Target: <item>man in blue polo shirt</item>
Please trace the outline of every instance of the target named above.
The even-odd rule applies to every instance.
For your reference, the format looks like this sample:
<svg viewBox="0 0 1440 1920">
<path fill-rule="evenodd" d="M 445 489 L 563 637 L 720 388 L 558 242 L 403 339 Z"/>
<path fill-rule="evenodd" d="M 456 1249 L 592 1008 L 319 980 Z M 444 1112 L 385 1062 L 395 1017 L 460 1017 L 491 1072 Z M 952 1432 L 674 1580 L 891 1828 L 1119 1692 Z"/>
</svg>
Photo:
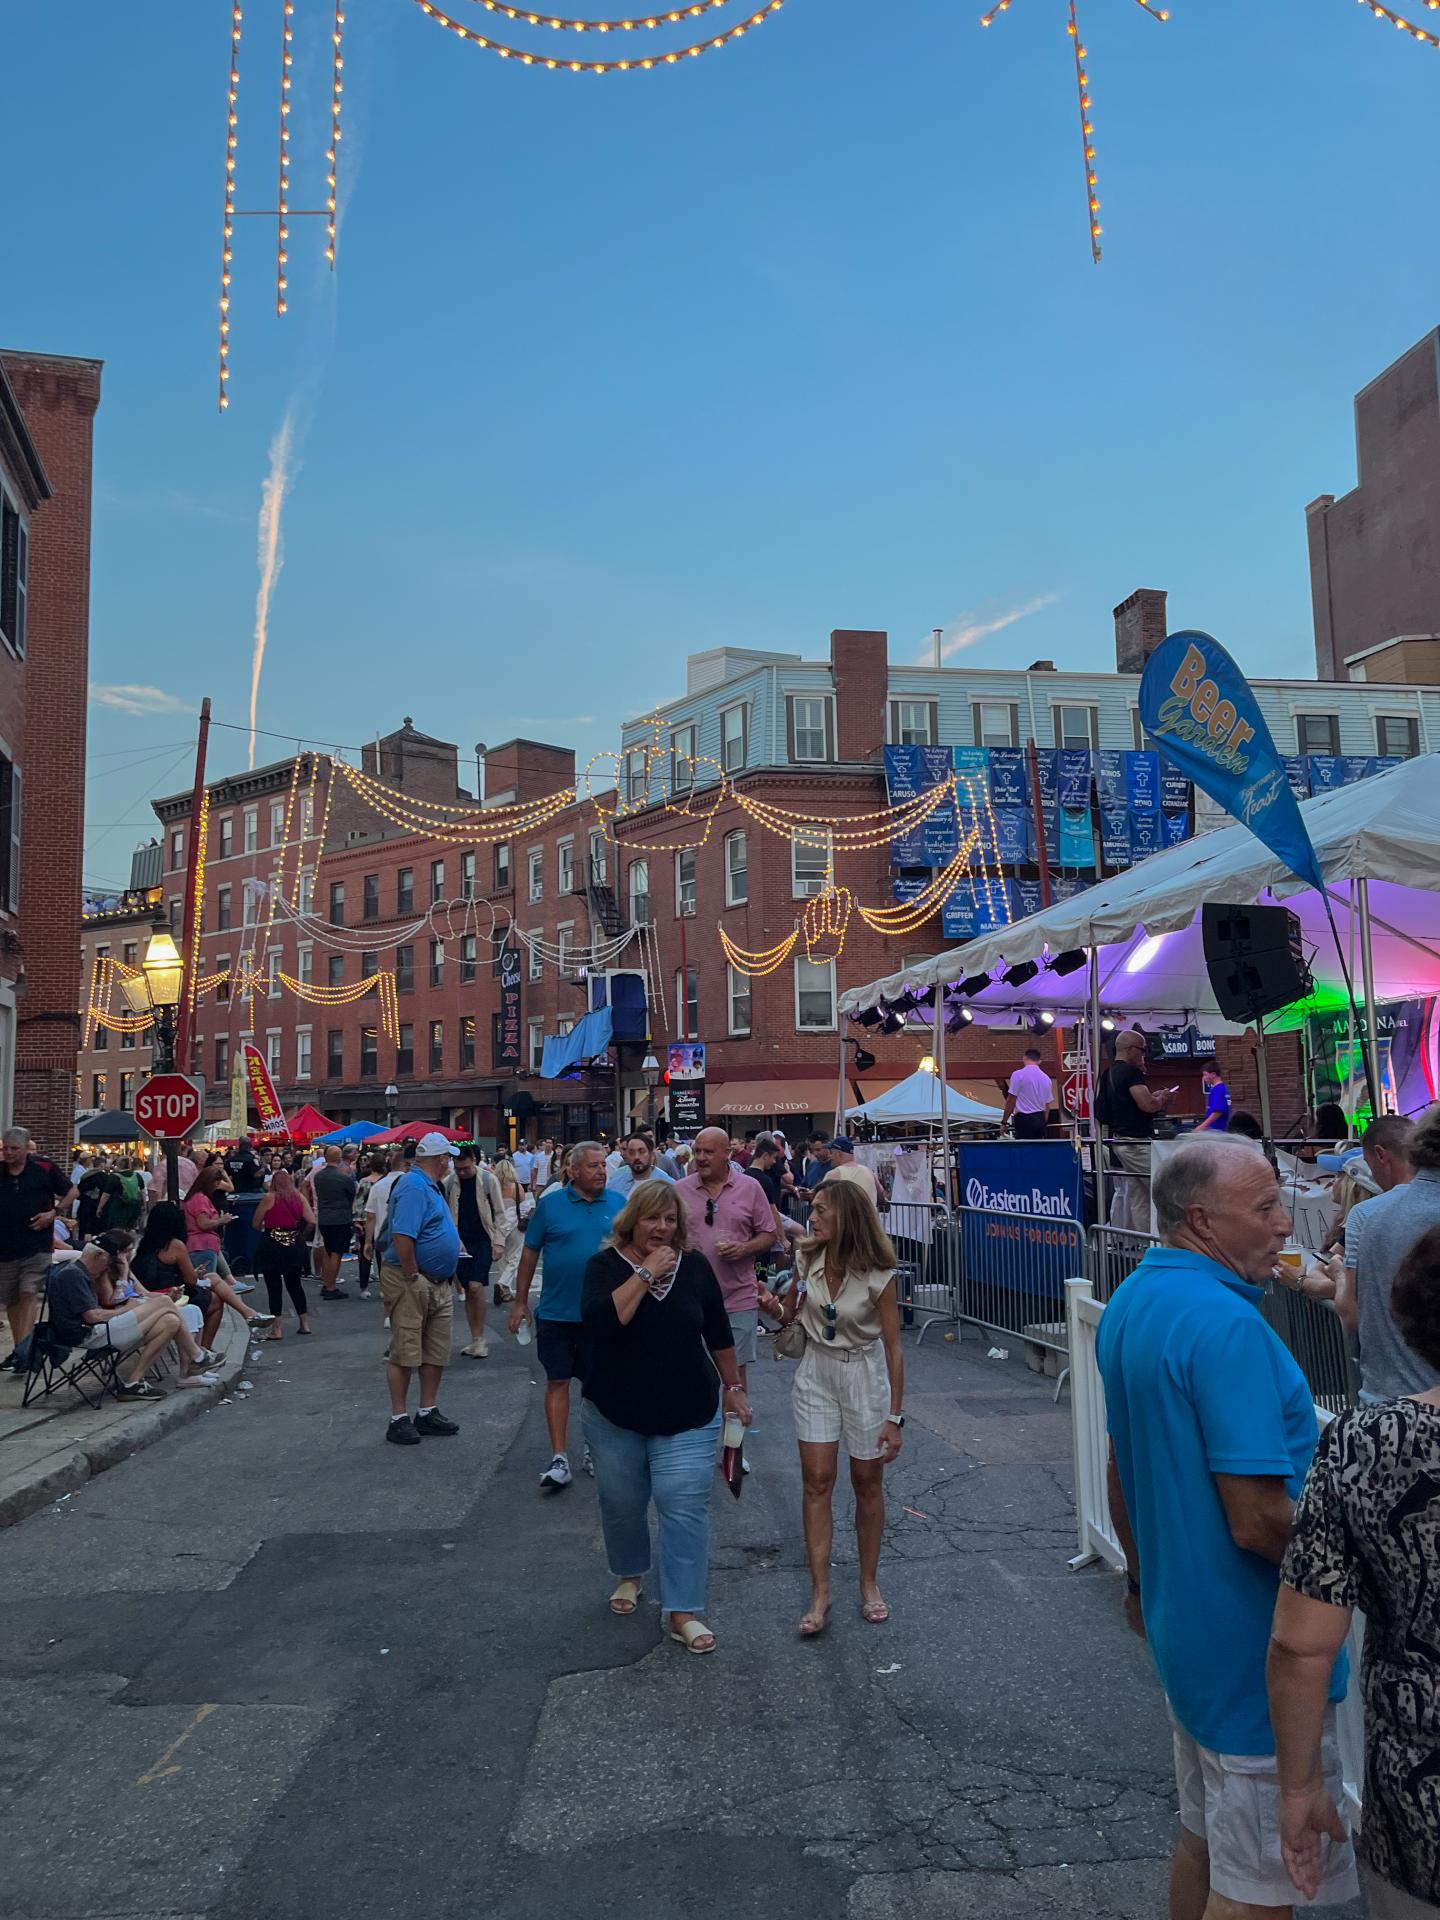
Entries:
<svg viewBox="0 0 1440 1920">
<path fill-rule="evenodd" d="M 541 1479 L 542 1490 L 553 1493 L 571 1484 L 567 1439 L 571 1379 L 581 1377 L 581 1301 L 585 1269 L 606 1238 L 625 1203 L 622 1195 L 606 1188 L 606 1150 L 597 1142 L 582 1142 L 567 1153 L 568 1184 L 547 1190 L 540 1198 L 528 1223 L 516 1281 L 516 1298 L 508 1320 L 512 1335 L 530 1315 L 528 1297 L 540 1257 L 544 1258 L 543 1283 L 535 1316 L 537 1355 L 546 1374 L 545 1415 L 553 1456 Z"/>
<path fill-rule="evenodd" d="M 399 1445 L 417 1445 L 421 1437 L 452 1437 L 460 1428 L 440 1412 L 437 1403 L 439 1383 L 451 1351 L 453 1286 L 463 1247 L 441 1183 L 450 1172 L 457 1149 L 439 1132 L 431 1132 L 418 1141 L 413 1168 L 399 1177 L 391 1192 L 376 1244 L 380 1257 L 380 1286 L 390 1330 L 387 1368 L 392 1412 L 385 1439 Z M 410 1379 L 418 1367 L 420 1409 L 412 1421 L 407 1409 Z"/>
<path fill-rule="evenodd" d="M 1172 1875 L 1173 1920 L 1200 1920 L 1203 1914 L 1290 1916 L 1297 1895 L 1279 1855 L 1280 1795 L 1266 1689 L 1266 1657 L 1281 1562 L 1318 1431 L 1314 1403 L 1295 1360 L 1261 1317 L 1259 1305 L 1291 1226 L 1272 1168 L 1255 1145 L 1238 1138 L 1206 1134 L 1181 1147 L 1155 1171 L 1152 1199 L 1164 1244 L 1151 1249 L 1106 1307 L 1096 1339 L 1113 1449 L 1110 1510 L 1128 1562 L 1126 1615 L 1149 1642 L 1172 1716 L 1181 1826 Z M 1318 1905 L 1340 1905 L 1358 1894 L 1353 1845 L 1325 1840 Z M 1326 1782 L 1337 1804 L 1344 1804 L 1332 1704 L 1344 1697 L 1347 1676 L 1343 1655 L 1332 1677 L 1323 1748 Z"/>
</svg>

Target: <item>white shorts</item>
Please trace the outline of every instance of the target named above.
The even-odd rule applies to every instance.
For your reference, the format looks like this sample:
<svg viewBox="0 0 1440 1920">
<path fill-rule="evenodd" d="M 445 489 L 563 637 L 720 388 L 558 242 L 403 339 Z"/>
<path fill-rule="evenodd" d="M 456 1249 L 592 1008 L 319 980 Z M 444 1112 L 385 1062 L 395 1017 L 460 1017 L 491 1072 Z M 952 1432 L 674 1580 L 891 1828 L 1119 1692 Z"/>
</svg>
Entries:
<svg viewBox="0 0 1440 1920">
<path fill-rule="evenodd" d="M 1204 1840 L 1209 1854 L 1209 1878 L 1212 1891 L 1238 1903 L 1267 1907 L 1292 1907 L 1298 1894 L 1284 1866 L 1279 1843 L 1279 1788 L 1275 1756 L 1221 1755 L 1199 1746 L 1174 1720 L 1174 1756 L 1181 1826 Z M 1359 1888 L 1353 1840 L 1340 1844 L 1326 1838 L 1322 1843 L 1322 1879 L 1312 1906 L 1341 1905 L 1357 1897 Z M 1337 1808 L 1345 1806 L 1334 1704 L 1327 1708 L 1322 1738 L 1322 1768 L 1327 1789 Z"/>
<path fill-rule="evenodd" d="M 91 1327 L 84 1342 L 85 1349 L 110 1349 L 126 1353 L 144 1344 L 139 1319 L 133 1312 L 126 1311 Z"/>
<path fill-rule="evenodd" d="M 843 1439 L 851 1459 L 868 1460 L 880 1457 L 879 1435 L 890 1410 L 890 1387 L 882 1343 L 877 1341 L 864 1350 L 832 1347 L 811 1337 L 800 1362 L 793 1390 L 793 1404 L 798 1438 L 801 1442 L 834 1443 Z"/>
</svg>

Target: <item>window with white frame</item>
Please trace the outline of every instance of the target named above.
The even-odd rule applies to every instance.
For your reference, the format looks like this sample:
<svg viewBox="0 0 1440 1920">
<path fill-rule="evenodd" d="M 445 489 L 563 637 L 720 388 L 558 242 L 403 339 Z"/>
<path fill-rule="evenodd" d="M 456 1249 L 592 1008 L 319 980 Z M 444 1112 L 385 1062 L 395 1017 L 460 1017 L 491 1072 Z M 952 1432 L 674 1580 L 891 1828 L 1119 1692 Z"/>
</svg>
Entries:
<svg viewBox="0 0 1440 1920">
<path fill-rule="evenodd" d="M 1406 758 L 1415 757 L 1419 751 L 1419 728 L 1416 716 L 1392 715 L 1378 715 L 1376 719 L 1377 751 L 1381 756 Z"/>
<path fill-rule="evenodd" d="M 743 771 L 748 762 L 748 743 L 749 709 L 748 703 L 739 703 L 720 710 L 721 767 L 727 772 Z"/>
<path fill-rule="evenodd" d="M 281 1050 L 282 1036 L 279 1030 L 269 1030 L 266 1034 L 266 1045 L 265 1054 L 267 1068 L 272 1077 L 279 1076 L 281 1069 Z"/>
<path fill-rule="evenodd" d="M 795 1026 L 797 1031 L 833 1031 L 836 1025 L 836 1000 L 835 969 L 834 960 L 815 961 L 808 958 L 795 960 Z"/>
<path fill-rule="evenodd" d="M 304 985 L 310 984 L 313 977 L 313 946 L 308 943 L 302 943 L 297 946 L 297 978 Z"/>
<path fill-rule="evenodd" d="M 310 1079 L 312 1071 L 312 1033 L 309 1027 L 296 1029 L 296 1079 Z"/>
<path fill-rule="evenodd" d="M 625 797 L 632 806 L 643 806 L 648 798 L 648 773 L 646 755 L 643 750 L 630 750 L 625 757 Z"/>
<path fill-rule="evenodd" d="M 439 938 L 432 938 L 429 944 L 429 982 L 432 987 L 439 987 L 443 984 L 445 951 L 444 941 Z"/>
<path fill-rule="evenodd" d="M 792 877 L 792 898 L 805 898 L 824 892 L 831 874 L 833 856 L 829 832 L 825 831 L 823 840 L 816 844 L 817 829 L 792 830 L 791 847 Z"/>
<path fill-rule="evenodd" d="M 267 950 L 266 967 L 267 998 L 278 999 L 281 993 L 280 973 L 281 969 L 281 951 L 275 947 Z"/>
<path fill-rule="evenodd" d="M 179 870 L 184 864 L 184 852 L 185 838 L 184 829 L 176 828 L 170 832 L 170 848 L 169 867 L 171 871 Z"/>
<path fill-rule="evenodd" d="M 730 965 L 727 969 L 727 1031 L 732 1036 L 739 1037 L 748 1036 L 751 1031 L 751 979 Z"/>
<path fill-rule="evenodd" d="M 727 835 L 724 842 L 725 860 L 725 901 L 727 908 L 748 902 L 748 836 L 746 830 L 737 830 Z"/>
<path fill-rule="evenodd" d="M 542 929 L 533 929 L 530 933 L 530 939 L 526 942 L 528 954 L 527 976 L 530 981 L 540 980 L 543 976 L 543 961 L 539 945 L 542 935 Z"/>
<path fill-rule="evenodd" d="M 527 1029 L 528 1041 L 527 1057 L 529 1069 L 532 1073 L 540 1073 L 543 1057 L 544 1033 L 544 1021 L 540 1018 L 531 1018 L 528 1023 Z"/>
<path fill-rule="evenodd" d="M 573 924 L 566 924 L 558 927 L 556 936 L 557 952 L 557 967 L 562 976 L 568 976 L 572 970 L 572 956 L 574 940 Z"/>
<path fill-rule="evenodd" d="M 259 815 L 258 806 L 250 805 L 243 809 L 243 844 L 245 852 L 250 853 L 257 851 L 259 847 Z"/>
<path fill-rule="evenodd" d="M 891 744 L 928 746 L 938 744 L 938 704 L 930 699 L 891 699 L 889 706 Z"/>
<path fill-rule="evenodd" d="M 677 969 L 675 975 L 675 987 L 677 1019 L 681 1025 L 681 1039 L 692 1039 L 699 1036 L 698 967 L 692 964 L 682 971 Z"/>
<path fill-rule="evenodd" d="M 27 643 L 28 556 L 28 526 L 17 505 L 0 488 L 0 633 L 18 657 L 24 657 Z"/>
<path fill-rule="evenodd" d="M 272 847 L 279 847 L 284 839 L 285 804 L 276 800 L 270 804 L 270 843 Z"/>
<path fill-rule="evenodd" d="M 833 700 L 828 696 L 791 695 L 787 700 L 787 721 L 789 757 L 792 762 L 809 763 L 830 761 L 834 758 L 833 741 Z"/>
<path fill-rule="evenodd" d="M 1088 704 L 1058 704 L 1052 707 L 1055 746 L 1062 749 L 1095 750 L 1098 746 L 1098 708 Z"/>
<path fill-rule="evenodd" d="M 527 857 L 528 887 L 528 900 L 533 903 L 543 899 L 543 880 L 544 852 L 543 848 L 537 847 L 528 850 Z"/>
<path fill-rule="evenodd" d="M 559 840 L 555 847 L 555 883 L 561 893 L 568 893 L 575 884 L 575 842 L 571 840 Z"/>
<path fill-rule="evenodd" d="M 608 874 L 608 864 L 606 838 L 603 831 L 592 831 L 589 836 L 588 858 L 589 862 L 589 881 L 592 886 L 603 886 L 607 884 Z"/>
<path fill-rule="evenodd" d="M 650 919 L 650 898 L 649 863 L 647 859 L 640 858 L 630 861 L 627 874 L 630 925 L 641 926 L 648 924 Z"/>
<path fill-rule="evenodd" d="M 1340 751 L 1338 714 L 1302 713 L 1296 715 L 1297 753 L 1301 755 L 1337 755 Z"/>
<path fill-rule="evenodd" d="M 671 750 L 671 794 L 687 794 L 694 788 L 696 774 L 695 761 L 697 746 L 697 729 L 692 723 L 673 728 L 670 736 Z"/>
<path fill-rule="evenodd" d="M 299 881 L 299 905 L 301 912 L 308 915 L 313 914 L 315 877 L 313 871 L 307 870 L 301 873 Z"/>
<path fill-rule="evenodd" d="M 675 857 L 675 888 L 677 917 L 692 917 L 696 911 L 696 854 L 694 848 L 685 848 L 677 851 Z"/>
<path fill-rule="evenodd" d="M 972 707 L 974 745 L 990 748 L 1018 746 L 1018 708 L 1013 702 L 973 702 Z"/>
<path fill-rule="evenodd" d="M 461 897 L 467 901 L 476 898 L 476 854 L 474 849 L 467 849 L 461 853 L 460 866 Z"/>
<path fill-rule="evenodd" d="M 495 891 L 508 891 L 511 884 L 511 850 L 509 841 L 499 841 L 494 843 L 492 851 L 492 873 L 493 887 Z"/>
<path fill-rule="evenodd" d="M 478 975 L 478 936 L 473 934 L 461 935 L 459 946 L 459 980 L 462 985 L 473 983 Z"/>
</svg>

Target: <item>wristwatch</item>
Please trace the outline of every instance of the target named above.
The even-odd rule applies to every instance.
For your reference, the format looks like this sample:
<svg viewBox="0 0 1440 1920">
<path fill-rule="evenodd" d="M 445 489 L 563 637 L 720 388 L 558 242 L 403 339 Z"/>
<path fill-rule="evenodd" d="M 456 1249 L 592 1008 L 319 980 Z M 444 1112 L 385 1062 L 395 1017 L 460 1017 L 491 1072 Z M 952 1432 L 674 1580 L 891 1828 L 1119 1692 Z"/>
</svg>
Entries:
<svg viewBox="0 0 1440 1920">
<path fill-rule="evenodd" d="M 896 1413 L 892 1412 L 887 1415 L 886 1424 L 891 1424 L 902 1430 L 906 1424 L 903 1412 Z"/>
<path fill-rule="evenodd" d="M 654 1284 L 654 1276 L 647 1267 L 643 1266 L 635 1269 L 633 1277 L 640 1278 L 648 1287 Z"/>
</svg>

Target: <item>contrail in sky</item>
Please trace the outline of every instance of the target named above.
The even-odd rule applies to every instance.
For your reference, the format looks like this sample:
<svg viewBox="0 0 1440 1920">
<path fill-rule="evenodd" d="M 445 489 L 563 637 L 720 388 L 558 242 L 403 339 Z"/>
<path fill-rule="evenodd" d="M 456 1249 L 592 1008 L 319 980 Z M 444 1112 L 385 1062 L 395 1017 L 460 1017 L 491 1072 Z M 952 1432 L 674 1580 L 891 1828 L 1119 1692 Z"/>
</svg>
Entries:
<svg viewBox="0 0 1440 1920">
<path fill-rule="evenodd" d="M 950 623 L 942 632 L 941 657 L 947 660 L 962 651 L 1055 603 L 1061 597 L 1057 592 L 1046 592 L 995 613 L 968 612 Z M 933 661 L 933 642 L 927 642 L 916 655 L 916 664 L 927 665 Z"/>
<path fill-rule="evenodd" d="M 282 521 L 285 499 L 293 481 L 292 462 L 296 406 L 292 399 L 270 447 L 270 470 L 262 486 L 258 531 L 257 561 L 260 575 L 256 601 L 250 704 L 249 767 L 255 767 L 256 727 L 260 681 L 267 643 L 271 598 L 284 562 L 284 547 Z"/>
</svg>

